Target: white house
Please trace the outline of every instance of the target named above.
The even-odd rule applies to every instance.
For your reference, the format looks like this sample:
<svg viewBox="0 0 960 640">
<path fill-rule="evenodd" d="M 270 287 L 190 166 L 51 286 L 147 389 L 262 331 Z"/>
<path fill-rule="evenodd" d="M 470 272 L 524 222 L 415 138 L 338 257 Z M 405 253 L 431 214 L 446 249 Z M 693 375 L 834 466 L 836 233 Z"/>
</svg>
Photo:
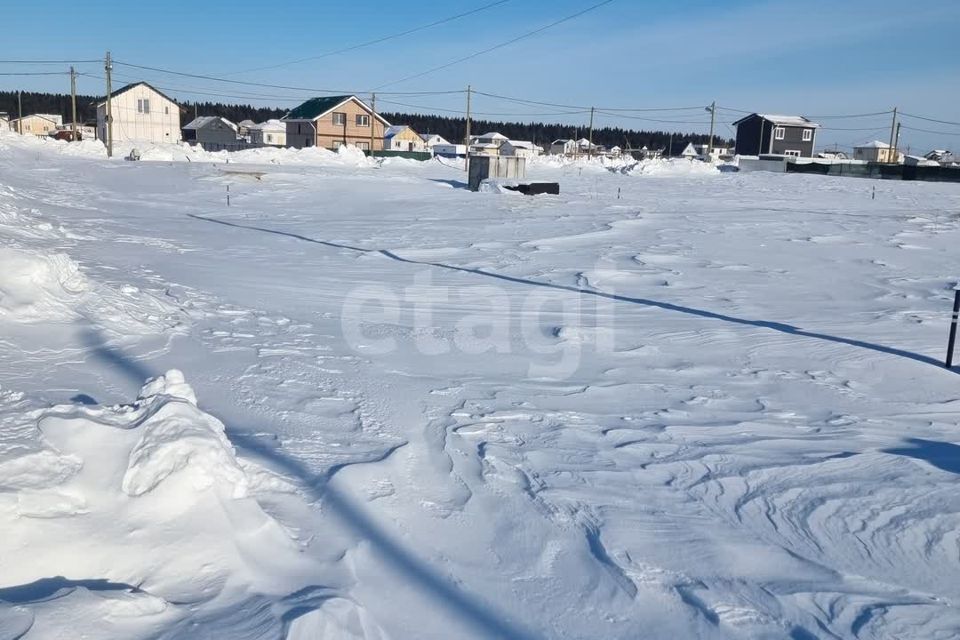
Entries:
<svg viewBox="0 0 960 640">
<path fill-rule="evenodd" d="M 542 148 L 528 141 L 520 141 L 508 140 L 499 146 L 499 155 L 504 156 L 512 156 L 530 158 L 540 155 Z"/>
<path fill-rule="evenodd" d="M 431 150 L 434 156 L 447 157 L 453 158 L 458 157 L 465 157 L 467 153 L 467 146 L 462 144 L 440 143 L 432 145 Z"/>
<path fill-rule="evenodd" d="M 695 146 L 698 158 L 706 160 L 709 157 L 716 161 L 719 158 L 731 155 L 732 150 L 727 147 L 714 145 L 712 155 L 709 152 L 709 144 L 700 144 Z"/>
<path fill-rule="evenodd" d="M 270 119 L 262 123 L 247 126 L 247 130 L 251 145 L 258 146 L 274 146 L 281 147 L 286 146 L 286 123 L 277 119 Z"/>
<path fill-rule="evenodd" d="M 553 155 L 574 155 L 577 150 L 577 141 L 570 139 L 559 139 L 552 142 L 549 148 L 549 153 Z"/>
<path fill-rule="evenodd" d="M 436 145 L 449 145 L 450 143 L 440 135 L 436 134 L 421 134 L 420 136 L 424 143 L 426 149 L 432 152 Z"/>
<path fill-rule="evenodd" d="M 114 142 L 179 142 L 181 138 L 180 117 L 180 109 L 174 101 L 145 82 L 138 82 L 122 87 L 111 95 L 110 105 L 113 122 L 112 133 Z M 97 105 L 97 124 L 98 138 L 106 143 L 107 139 L 106 101 Z"/>
<path fill-rule="evenodd" d="M 889 144 L 875 140 L 870 142 L 858 145 L 854 147 L 853 159 L 862 161 L 884 163 L 890 162 L 894 161 L 893 152 Z M 899 162 L 903 160 L 903 154 L 898 153 L 896 161 Z"/>
<path fill-rule="evenodd" d="M 684 158 L 693 159 L 698 157 L 697 151 L 692 143 L 688 143 L 688 145 L 681 151 L 680 156 Z"/>
<path fill-rule="evenodd" d="M 62 116 L 49 114 L 33 114 L 11 120 L 9 125 L 12 130 L 27 135 L 33 135 L 41 137 L 45 137 L 56 131 L 58 125 L 62 124 Z"/>
</svg>

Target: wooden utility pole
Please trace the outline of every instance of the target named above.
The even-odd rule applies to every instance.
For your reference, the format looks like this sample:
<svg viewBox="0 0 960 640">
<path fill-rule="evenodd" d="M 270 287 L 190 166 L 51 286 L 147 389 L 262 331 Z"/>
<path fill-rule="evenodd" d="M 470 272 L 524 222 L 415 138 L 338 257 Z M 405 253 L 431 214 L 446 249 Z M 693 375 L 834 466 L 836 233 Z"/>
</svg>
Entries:
<svg viewBox="0 0 960 640">
<path fill-rule="evenodd" d="M 22 116 L 23 118 L 22 109 L 22 93 L 19 89 L 17 93 L 18 97 L 18 132 L 21 136 L 23 133 L 23 129 Z"/>
<path fill-rule="evenodd" d="M 76 97 L 76 74 L 73 66 L 70 67 L 71 91 L 71 102 L 72 124 L 72 141 L 77 141 L 77 120 Z"/>
<path fill-rule="evenodd" d="M 112 158 L 113 152 L 113 127 L 112 104 L 112 65 L 111 54 L 107 50 L 105 60 L 106 93 L 105 112 L 107 141 L 107 156 Z"/>
<path fill-rule="evenodd" d="M 371 119 L 370 128 L 369 155 L 372 159 L 374 155 L 374 143 L 375 137 L 374 132 L 374 128 L 376 120 L 376 93 L 371 93 Z M 384 135 L 384 143 L 385 139 L 386 135 Z"/>
<path fill-rule="evenodd" d="M 898 164 L 898 150 L 900 137 L 900 133 L 901 123 L 897 122 L 896 131 L 892 152 L 893 156 L 891 162 Z"/>
<path fill-rule="evenodd" d="M 464 146 L 465 144 L 465 169 L 469 175 L 469 167 L 471 128 L 471 102 L 472 90 L 471 85 L 468 85 L 466 93 L 466 116 Z"/>
<path fill-rule="evenodd" d="M 714 143 L 715 115 L 715 110 L 716 108 L 715 101 L 713 101 L 708 109 L 711 113 L 710 132 L 709 136 L 708 153 L 708 158 L 712 160 L 713 157 Z"/>
<path fill-rule="evenodd" d="M 888 153 L 893 153 L 893 149 L 895 144 L 895 140 L 897 124 L 897 107 L 894 107 L 893 112 L 893 117 L 891 125 L 890 136 L 890 140 L 889 144 Z M 894 162 L 895 158 L 892 160 L 888 156 L 888 162 Z"/>
<path fill-rule="evenodd" d="M 588 140 L 588 157 L 593 157 L 593 138 L 594 118 L 595 108 L 591 106 L 590 113 L 590 118 Z"/>
<path fill-rule="evenodd" d="M 667 154 L 667 158 L 672 157 L 673 141 L 673 135 L 674 135 L 671 131 L 669 138 L 669 144 Z"/>
</svg>

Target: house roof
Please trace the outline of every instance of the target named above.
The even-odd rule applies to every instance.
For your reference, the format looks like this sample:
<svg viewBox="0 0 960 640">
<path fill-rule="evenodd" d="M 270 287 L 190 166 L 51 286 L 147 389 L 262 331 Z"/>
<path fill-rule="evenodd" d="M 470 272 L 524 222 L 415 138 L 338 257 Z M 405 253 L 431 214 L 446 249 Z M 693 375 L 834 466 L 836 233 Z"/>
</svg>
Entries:
<svg viewBox="0 0 960 640">
<path fill-rule="evenodd" d="M 855 146 L 855 148 L 868 148 L 885 149 L 889 149 L 890 145 L 881 141 L 875 140 L 870 142 L 861 144 Z"/>
<path fill-rule="evenodd" d="M 421 139 L 427 142 L 434 141 L 441 144 L 449 144 L 448 141 L 438 134 L 420 134 Z"/>
<path fill-rule="evenodd" d="M 508 140 L 507 136 L 504 135 L 497 132 L 489 132 L 477 137 L 477 139 L 490 140 L 492 141 L 497 140 L 502 140 L 500 141 Z"/>
<path fill-rule="evenodd" d="M 256 130 L 271 131 L 286 131 L 286 124 L 278 119 L 269 119 L 262 123 L 255 124 L 248 126 L 248 129 Z"/>
<path fill-rule="evenodd" d="M 373 112 L 362 100 L 353 95 L 340 95 L 338 96 L 327 96 L 311 98 L 292 110 L 282 118 L 285 120 L 308 120 L 313 121 L 329 113 L 342 104 L 351 100 L 355 100 L 367 110 Z M 389 127 L 389 123 L 383 117 L 378 114 L 374 114 L 376 118 Z"/>
<path fill-rule="evenodd" d="M 54 116 L 52 116 L 49 114 L 29 114 L 23 116 L 20 118 L 16 118 L 10 121 L 13 122 L 18 122 L 25 119 L 37 117 L 48 121 L 57 125 L 57 121 Z"/>
<path fill-rule="evenodd" d="M 503 144 L 508 144 L 514 148 L 533 149 L 538 148 L 532 142 L 526 141 L 517 141 L 509 140 Z"/>
<path fill-rule="evenodd" d="M 813 128 L 818 128 L 820 125 L 811 121 L 806 117 L 794 115 L 788 115 L 766 114 L 754 113 L 734 122 L 733 125 L 735 126 L 755 116 L 777 125 L 784 126 L 791 126 Z"/>
<path fill-rule="evenodd" d="M 111 99 L 115 98 L 120 95 L 138 86 L 143 85 L 149 88 L 171 102 L 177 103 L 171 98 L 148 83 L 143 81 L 139 81 L 126 85 L 115 91 L 111 91 Z M 104 104 L 105 100 L 98 103 L 98 106 Z"/>
<path fill-rule="evenodd" d="M 238 123 L 238 126 L 247 127 L 255 126 L 255 122 L 249 119 L 244 119 Z"/>
<path fill-rule="evenodd" d="M 182 128 L 188 130 L 201 129 L 216 121 L 221 121 L 236 132 L 238 126 L 225 118 L 218 116 L 201 116 L 196 118 Z"/>
<path fill-rule="evenodd" d="M 387 128 L 385 132 L 385 137 L 392 137 L 399 134 L 405 130 L 413 130 L 407 125 L 392 125 Z"/>
</svg>

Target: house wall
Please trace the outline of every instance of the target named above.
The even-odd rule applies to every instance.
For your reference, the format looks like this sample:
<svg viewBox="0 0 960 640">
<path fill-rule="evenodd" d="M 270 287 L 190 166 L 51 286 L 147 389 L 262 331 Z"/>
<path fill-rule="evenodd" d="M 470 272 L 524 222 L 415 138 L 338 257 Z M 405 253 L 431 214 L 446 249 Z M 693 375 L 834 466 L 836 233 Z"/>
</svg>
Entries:
<svg viewBox="0 0 960 640">
<path fill-rule="evenodd" d="M 422 151 L 426 150 L 426 146 L 423 140 L 413 130 L 408 128 L 393 136 L 389 139 L 388 147 L 393 150 L 408 151 Z"/>
<path fill-rule="evenodd" d="M 263 146 L 286 146 L 287 135 L 285 129 L 281 130 L 273 130 L 251 129 L 249 133 L 250 134 L 251 144 Z"/>
<path fill-rule="evenodd" d="M 34 135 L 42 137 L 46 136 L 51 132 L 56 130 L 56 123 L 45 118 L 35 115 L 24 116 L 21 120 L 12 123 L 13 130 L 18 132 L 22 126 L 21 133 L 25 135 Z"/>
<path fill-rule="evenodd" d="M 860 147 L 854 149 L 854 159 L 870 162 L 877 162 L 884 163 L 891 162 L 893 155 L 891 150 L 886 148 Z"/>
<path fill-rule="evenodd" d="M 764 126 L 764 120 L 754 116 L 738 124 L 737 128 L 735 148 L 735 153 L 742 155 L 759 155 L 766 152 L 766 148 L 762 146 Z"/>
<path fill-rule="evenodd" d="M 180 112 L 177 105 L 149 87 L 140 84 L 112 98 L 111 103 L 113 122 L 113 139 L 114 143 L 141 141 L 157 143 L 168 142 L 179 142 L 181 138 Z M 106 104 L 100 104 L 97 109 L 98 138 L 106 142 Z M 149 100 L 149 113 L 138 111 L 138 100 Z"/>
<path fill-rule="evenodd" d="M 296 148 L 302 148 L 316 146 L 316 131 L 313 123 L 305 120 L 291 120 L 286 122 L 286 139 L 289 146 Z"/>
<path fill-rule="evenodd" d="M 775 154 L 783 154 L 789 151 L 799 151 L 799 157 L 813 158 L 816 131 L 811 127 L 789 126 L 783 126 L 784 132 L 784 137 L 781 141 L 776 139 L 774 130 L 776 125 L 768 128 L 772 139 L 770 144 L 768 153 Z M 802 141 L 802 132 L 806 129 L 812 129 L 813 133 L 810 141 Z"/>
<path fill-rule="evenodd" d="M 234 150 L 241 148 L 241 141 L 238 140 L 236 132 L 228 125 L 220 120 L 214 120 L 199 129 L 195 130 L 195 136 L 190 142 L 193 144 L 198 144 L 207 151 Z"/>
<path fill-rule="evenodd" d="M 313 122 L 317 128 L 316 139 L 316 145 L 328 148 L 336 148 L 342 143 L 351 144 L 363 147 L 370 143 L 370 126 L 356 126 L 356 115 L 363 114 L 370 116 L 374 137 L 373 150 L 383 150 L 385 127 L 383 123 L 375 118 L 369 110 L 356 101 L 350 100 Z M 346 125 L 333 125 L 333 113 L 346 113 Z"/>
</svg>

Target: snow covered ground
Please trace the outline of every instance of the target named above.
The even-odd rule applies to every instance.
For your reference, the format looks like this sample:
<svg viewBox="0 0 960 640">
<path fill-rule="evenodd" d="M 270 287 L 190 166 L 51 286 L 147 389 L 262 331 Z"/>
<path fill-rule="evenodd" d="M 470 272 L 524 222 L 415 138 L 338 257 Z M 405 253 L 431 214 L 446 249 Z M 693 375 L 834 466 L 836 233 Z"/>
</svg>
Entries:
<svg viewBox="0 0 960 640">
<path fill-rule="evenodd" d="M 0 135 L 0 638 L 794 638 L 950 638 L 960 636 L 960 377 L 941 367 L 960 238 L 960 189 L 950 184 L 886 182 L 766 173 L 722 174 L 701 164 L 662 162 L 633 167 L 534 163 L 531 176 L 561 182 L 561 196 L 469 193 L 462 172 L 437 162 L 385 161 L 323 151 L 207 154 L 170 147 L 142 150 L 143 162 L 107 161 L 96 145 L 47 142 Z"/>
</svg>

